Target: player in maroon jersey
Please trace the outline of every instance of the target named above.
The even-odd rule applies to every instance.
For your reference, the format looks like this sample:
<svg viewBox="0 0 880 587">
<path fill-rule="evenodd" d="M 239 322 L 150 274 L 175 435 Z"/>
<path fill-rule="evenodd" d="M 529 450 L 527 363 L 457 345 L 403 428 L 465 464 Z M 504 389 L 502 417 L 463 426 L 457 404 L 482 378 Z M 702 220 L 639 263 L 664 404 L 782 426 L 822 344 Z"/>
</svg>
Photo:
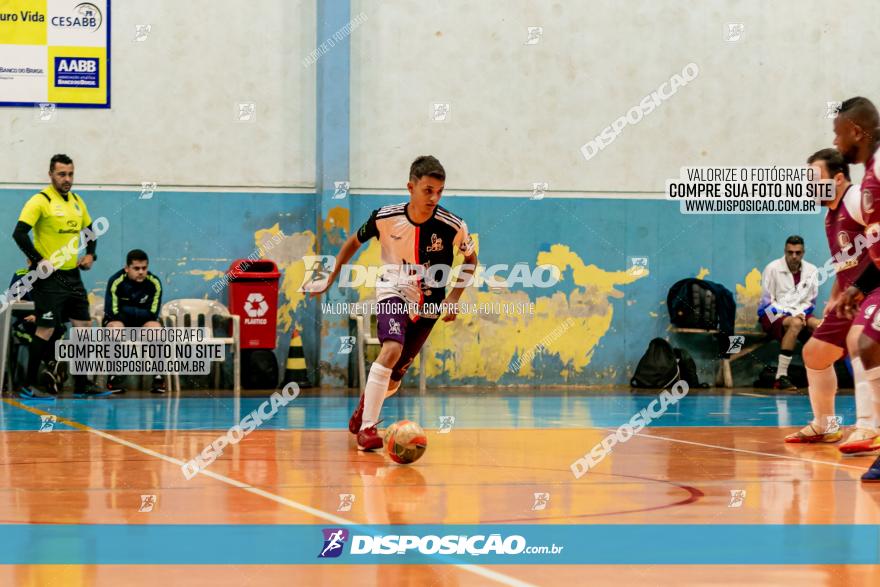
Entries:
<svg viewBox="0 0 880 587">
<path fill-rule="evenodd" d="M 834 121 L 835 145 L 848 163 L 864 163 L 865 173 L 861 184 L 862 198 L 862 212 L 867 225 L 866 234 L 870 256 L 873 262 L 869 264 L 855 282 L 843 294 L 839 307 L 840 312 L 850 317 L 858 311 L 859 303 L 865 308 L 873 307 L 858 342 L 858 353 L 865 371 L 865 376 L 872 390 L 875 418 L 880 416 L 880 312 L 876 311 L 880 303 L 880 267 L 880 224 L 880 161 L 877 156 L 880 133 L 880 115 L 871 101 L 860 96 L 844 101 Z M 861 478 L 866 482 L 880 482 L 880 457 Z M 880 439 L 876 438 L 871 441 L 865 441 L 865 449 L 873 449 L 880 446 Z"/>
<path fill-rule="evenodd" d="M 474 243 L 463 220 L 438 204 L 445 185 L 445 170 L 437 159 L 431 156 L 421 156 L 412 163 L 407 187 L 410 194 L 410 202 L 386 206 L 375 210 L 357 232 L 349 237 L 340 249 L 335 266 L 326 283 L 313 297 L 327 290 L 360 246 L 372 238 L 377 238 L 381 243 L 382 273 L 377 283 L 378 317 L 378 337 L 382 346 L 378 357 L 371 367 L 359 405 L 349 421 L 349 431 L 357 436 L 358 449 L 365 450 L 381 449 L 383 442 L 377 431 L 379 416 L 384 399 L 396 392 L 405 373 L 428 337 L 439 316 L 434 310 L 446 303 L 444 321 L 454 320 L 456 316 L 455 306 L 469 281 L 464 274 L 472 276 L 477 262 Z M 429 268 L 451 267 L 454 253 L 464 254 L 463 274 L 447 296 L 445 280 Z M 434 306 L 433 310 L 422 310 L 427 304 Z"/>
<path fill-rule="evenodd" d="M 831 255 L 834 260 L 835 282 L 821 323 L 803 349 L 803 358 L 807 371 L 810 398 L 814 418 L 805 428 L 784 438 L 789 443 L 837 442 L 842 436 L 836 419 L 834 403 L 838 384 L 833 364 L 850 349 L 854 374 L 857 415 L 856 425 L 840 449 L 844 453 L 858 452 L 862 447 L 862 442 L 877 437 L 870 387 L 864 377 L 864 370 L 857 354 L 857 342 L 866 321 L 865 311 L 860 311 L 853 317 L 839 316 L 833 309 L 841 293 L 851 285 L 871 261 L 866 248 L 856 251 L 855 242 L 863 235 L 865 226 L 861 211 L 861 196 L 859 184 L 851 184 L 848 165 L 836 149 L 823 149 L 812 155 L 806 162 L 816 170 L 819 179 L 834 181 L 835 196 L 831 201 L 823 200 L 822 205 L 827 208 L 825 229 Z"/>
</svg>

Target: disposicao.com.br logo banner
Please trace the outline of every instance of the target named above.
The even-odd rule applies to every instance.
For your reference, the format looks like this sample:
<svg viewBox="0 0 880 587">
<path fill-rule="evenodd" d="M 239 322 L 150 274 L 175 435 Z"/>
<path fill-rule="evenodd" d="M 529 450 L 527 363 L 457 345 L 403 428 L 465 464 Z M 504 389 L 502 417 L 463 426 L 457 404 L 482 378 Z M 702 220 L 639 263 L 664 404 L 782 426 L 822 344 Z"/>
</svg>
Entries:
<svg viewBox="0 0 880 587">
<path fill-rule="evenodd" d="M 150 565 L 191 564 L 209 565 L 448 564 L 495 565 L 540 564 L 600 564 L 641 565 L 686 564 L 771 565 L 838 564 L 880 565 L 880 536 L 875 525 L 821 524 L 654 524 L 650 525 L 606 524 L 359 525 L 169 524 L 2 524 L 0 531 L 5 546 L 0 552 L 0 564 L 143 564 Z M 229 548 L 205 548 L 212 544 L 224 544 Z M 747 501 L 736 511 L 749 512 Z"/>
<path fill-rule="evenodd" d="M 423 534 L 404 532 L 405 528 L 400 528 L 389 534 L 366 533 L 352 534 L 350 544 L 347 549 L 345 543 L 349 538 L 349 530 L 342 528 L 323 528 L 324 540 L 318 558 L 338 558 L 344 551 L 353 556 L 364 555 L 382 556 L 431 555 L 466 555 L 472 557 L 491 555 L 501 556 L 561 554 L 565 546 L 555 544 L 535 546 L 529 546 L 525 537 L 518 534 L 487 533 L 481 529 L 472 534 L 440 532 Z"/>
</svg>

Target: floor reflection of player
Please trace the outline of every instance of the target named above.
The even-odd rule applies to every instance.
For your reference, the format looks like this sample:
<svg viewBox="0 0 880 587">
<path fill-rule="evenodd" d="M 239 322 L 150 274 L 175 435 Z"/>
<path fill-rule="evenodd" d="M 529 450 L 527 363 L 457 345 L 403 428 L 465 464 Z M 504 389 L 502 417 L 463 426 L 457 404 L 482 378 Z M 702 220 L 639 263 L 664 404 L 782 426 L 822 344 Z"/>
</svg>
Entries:
<svg viewBox="0 0 880 587">
<path fill-rule="evenodd" d="M 360 477 L 363 491 L 362 497 L 356 498 L 355 503 L 362 502 L 365 522 L 369 524 L 408 524 L 441 522 L 436 518 L 438 510 L 435 503 L 426 503 L 425 498 L 428 494 L 424 477 L 416 467 L 393 465 L 380 454 L 351 454 L 350 464 Z M 441 486 L 430 493 L 432 501 L 443 500 L 446 494 L 445 487 Z M 352 512 L 358 509 L 356 504 Z"/>
<path fill-rule="evenodd" d="M 416 467 L 389 465 L 384 456 L 360 453 L 352 463 L 357 470 L 362 482 L 362 499 L 366 524 L 374 525 L 388 524 L 395 525 L 438 523 L 444 521 L 437 517 L 438 509 L 436 501 L 444 502 L 447 494 L 444 485 L 433 486 L 430 495 L 430 503 L 426 499 L 429 495 L 424 477 Z M 451 585 L 458 584 L 452 568 L 441 565 L 376 565 L 376 585 Z"/>
</svg>

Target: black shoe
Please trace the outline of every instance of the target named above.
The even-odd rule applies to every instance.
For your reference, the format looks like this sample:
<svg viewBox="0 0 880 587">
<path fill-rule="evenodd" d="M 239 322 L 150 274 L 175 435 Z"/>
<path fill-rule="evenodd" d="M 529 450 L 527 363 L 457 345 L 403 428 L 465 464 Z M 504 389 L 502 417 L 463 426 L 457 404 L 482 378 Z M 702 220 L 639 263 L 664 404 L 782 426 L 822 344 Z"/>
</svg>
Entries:
<svg viewBox="0 0 880 587">
<path fill-rule="evenodd" d="M 120 377 L 113 375 L 115 376 L 109 376 L 107 381 L 106 390 L 111 393 L 125 393 L 126 389 L 121 385 Z"/>
<path fill-rule="evenodd" d="M 55 395 L 49 393 L 35 385 L 25 385 L 19 392 L 19 397 L 23 400 L 47 402 L 52 402 L 56 400 Z"/>
<path fill-rule="evenodd" d="M 61 387 L 55 375 L 53 367 L 50 363 L 47 363 L 46 368 L 41 370 L 38 377 L 39 386 L 47 392 L 53 395 L 57 395 L 61 392 Z"/>
<path fill-rule="evenodd" d="M 85 382 L 87 383 L 81 385 L 74 390 L 74 396 L 78 398 L 106 397 L 112 395 L 114 392 L 100 388 L 90 381 Z"/>
<path fill-rule="evenodd" d="M 154 377 L 151 389 L 151 393 L 160 394 L 166 393 L 166 386 L 164 377 L 158 376 Z"/>
<path fill-rule="evenodd" d="M 63 392 L 63 386 L 68 376 L 67 363 L 62 361 L 50 360 L 44 363 L 45 367 L 41 369 L 39 379 L 40 384 L 44 386 L 47 392 L 57 395 Z"/>
<path fill-rule="evenodd" d="M 786 392 L 798 392 L 798 387 L 794 385 L 791 381 L 787 376 L 783 375 L 776 379 L 773 386 L 773 389 Z"/>
</svg>

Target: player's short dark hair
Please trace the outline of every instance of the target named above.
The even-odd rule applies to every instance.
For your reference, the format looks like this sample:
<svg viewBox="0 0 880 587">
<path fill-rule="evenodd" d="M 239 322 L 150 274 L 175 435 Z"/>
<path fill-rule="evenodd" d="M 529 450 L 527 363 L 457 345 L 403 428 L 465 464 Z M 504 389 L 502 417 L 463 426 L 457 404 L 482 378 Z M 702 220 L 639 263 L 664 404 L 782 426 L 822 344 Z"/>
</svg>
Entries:
<svg viewBox="0 0 880 587">
<path fill-rule="evenodd" d="M 50 161 L 50 172 L 54 171 L 55 164 L 58 163 L 62 164 L 67 165 L 73 164 L 73 160 L 65 154 L 55 154 Z"/>
<path fill-rule="evenodd" d="M 785 244 L 788 245 L 799 245 L 804 246 L 804 241 L 802 237 L 798 235 L 791 235 L 786 239 Z"/>
<path fill-rule="evenodd" d="M 410 172 L 410 181 L 417 182 L 422 176 L 428 176 L 440 180 L 445 181 L 446 177 L 445 170 L 439 161 L 434 156 L 426 155 L 415 159 L 411 165 Z"/>
<path fill-rule="evenodd" d="M 806 163 L 811 164 L 817 161 L 823 161 L 832 180 L 837 173 L 843 173 L 846 179 L 850 180 L 849 168 L 841 153 L 835 149 L 831 148 L 827 148 L 818 151 L 809 157 Z"/>
<path fill-rule="evenodd" d="M 842 102 L 837 116 L 843 116 L 851 120 L 860 127 L 867 133 L 877 138 L 880 128 L 880 116 L 876 107 L 869 99 L 862 97 L 853 97 Z"/>
<path fill-rule="evenodd" d="M 127 253 L 126 261 L 126 265 L 129 266 L 135 261 L 144 261 L 148 262 L 148 256 L 146 252 L 142 250 L 138 249 L 133 249 Z"/>
</svg>

